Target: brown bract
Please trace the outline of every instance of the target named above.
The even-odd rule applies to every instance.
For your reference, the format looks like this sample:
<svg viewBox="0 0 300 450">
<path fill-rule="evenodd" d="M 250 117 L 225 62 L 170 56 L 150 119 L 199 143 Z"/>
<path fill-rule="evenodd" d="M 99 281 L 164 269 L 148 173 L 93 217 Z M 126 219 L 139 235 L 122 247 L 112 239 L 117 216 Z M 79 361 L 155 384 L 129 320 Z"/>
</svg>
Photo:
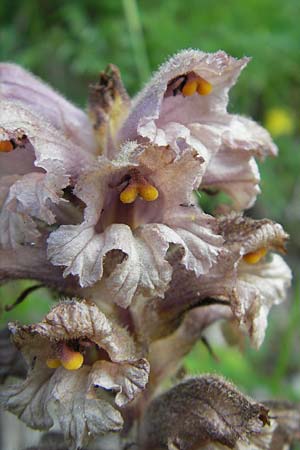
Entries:
<svg viewBox="0 0 300 450">
<path fill-rule="evenodd" d="M 243 448 L 254 449 L 263 448 L 264 443 L 261 439 L 261 447 L 252 445 L 260 440 L 260 435 L 264 427 L 270 427 L 270 420 L 267 408 L 240 393 L 235 387 L 220 377 L 207 375 L 187 380 L 179 384 L 153 400 L 146 412 L 140 427 L 139 436 L 140 448 L 144 450 L 154 449 L 159 450 L 183 450 L 219 448 L 219 444 L 223 448 L 239 449 L 239 443 L 248 444 Z"/>
</svg>

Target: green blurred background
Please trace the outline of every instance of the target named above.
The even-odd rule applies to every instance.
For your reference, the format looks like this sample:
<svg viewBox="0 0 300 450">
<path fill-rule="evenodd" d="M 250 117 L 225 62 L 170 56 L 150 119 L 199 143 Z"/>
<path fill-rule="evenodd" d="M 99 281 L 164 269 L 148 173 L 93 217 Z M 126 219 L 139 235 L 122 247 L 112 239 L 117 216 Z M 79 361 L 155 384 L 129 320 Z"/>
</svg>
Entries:
<svg viewBox="0 0 300 450">
<path fill-rule="evenodd" d="M 2 0 L 0 4 L 0 59 L 19 63 L 44 79 L 78 105 L 85 107 L 88 84 L 96 80 L 99 72 L 111 61 L 119 66 L 127 89 L 133 95 L 142 87 L 154 69 L 170 55 L 183 48 L 192 47 L 208 51 L 224 50 L 234 56 L 252 56 L 253 60 L 241 76 L 237 86 L 233 89 L 229 106 L 230 111 L 251 116 L 268 127 L 280 149 L 280 157 L 261 163 L 262 193 L 250 214 L 257 218 L 268 217 L 282 223 L 291 236 L 288 252 L 288 259 L 294 271 L 294 283 L 287 303 L 272 310 L 266 341 L 258 353 L 247 347 L 242 353 L 235 347 L 224 349 L 217 345 L 214 349 L 220 360 L 216 363 L 200 343 L 186 360 L 186 367 L 192 372 L 215 371 L 228 376 L 246 391 L 262 399 L 270 396 L 300 400 L 299 325 L 300 320 L 299 257 L 300 179 L 298 175 L 300 166 L 299 133 L 300 121 L 298 113 L 300 106 L 300 0 L 248 0 L 244 2 L 237 0 L 164 0 L 142 0 L 138 2 L 131 0 L 76 0 L 68 1 L 46 0 Z M 2 313 L 2 324 L 11 319 L 18 319 L 24 322 L 37 320 L 48 309 L 51 295 L 47 290 L 39 290 L 11 313 Z M 2 305 L 12 302 L 23 289 L 33 283 L 12 283 L 0 289 L 0 297 Z"/>
</svg>

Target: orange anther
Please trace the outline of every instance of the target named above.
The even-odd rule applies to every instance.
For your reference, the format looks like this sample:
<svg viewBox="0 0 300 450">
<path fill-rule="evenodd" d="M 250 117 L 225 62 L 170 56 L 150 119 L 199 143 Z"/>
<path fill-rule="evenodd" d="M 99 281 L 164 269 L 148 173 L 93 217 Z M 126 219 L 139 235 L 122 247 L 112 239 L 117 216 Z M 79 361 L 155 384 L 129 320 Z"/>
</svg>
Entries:
<svg viewBox="0 0 300 450">
<path fill-rule="evenodd" d="M 0 141 L 0 152 L 9 152 L 13 150 L 14 148 L 14 147 L 11 141 L 9 140 L 2 140 L 4 141 Z"/>
<path fill-rule="evenodd" d="M 263 247 L 253 252 L 250 252 L 244 255 L 243 258 L 244 261 L 249 264 L 255 264 L 259 262 L 266 254 L 268 249 Z"/>
</svg>

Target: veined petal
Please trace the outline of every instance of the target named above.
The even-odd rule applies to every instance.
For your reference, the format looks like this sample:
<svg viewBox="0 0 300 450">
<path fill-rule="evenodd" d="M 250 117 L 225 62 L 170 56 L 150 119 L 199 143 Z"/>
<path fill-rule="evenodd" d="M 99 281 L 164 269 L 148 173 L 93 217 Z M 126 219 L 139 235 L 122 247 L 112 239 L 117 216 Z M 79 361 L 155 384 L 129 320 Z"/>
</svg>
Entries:
<svg viewBox="0 0 300 450">
<path fill-rule="evenodd" d="M 66 100 L 45 83 L 18 65 L 3 62 L 0 66 L 0 100 L 6 100 L 22 102 L 25 108 L 38 116 L 42 116 L 45 120 L 61 132 L 76 145 L 88 152 L 95 152 L 95 142 L 93 138 L 93 134 L 92 127 L 86 114 Z"/>
<path fill-rule="evenodd" d="M 64 272 L 65 276 L 69 274 L 78 275 L 81 286 L 91 286 L 104 277 L 102 284 L 95 287 L 97 296 L 100 291 L 103 296 L 107 296 L 123 307 L 127 307 L 130 303 L 138 288 L 147 290 L 162 295 L 171 277 L 171 269 L 164 257 L 168 248 L 168 244 L 160 238 L 159 234 L 154 234 L 158 240 L 154 241 L 149 240 L 150 234 L 142 231 L 135 237 L 128 225 L 113 224 L 100 234 L 96 233 L 94 227 L 74 226 L 63 226 L 51 234 L 48 240 L 48 255 L 53 264 L 67 266 Z M 103 274 L 106 266 L 108 273 Z"/>
<path fill-rule="evenodd" d="M 269 155 L 273 156 L 277 154 L 277 148 L 268 132 L 259 125 L 250 119 L 241 116 L 228 114 L 227 116 L 216 116 L 211 119 L 219 130 L 221 137 L 221 141 L 220 150 L 212 155 L 200 185 L 201 189 L 216 191 L 222 191 L 229 195 L 233 201 L 233 209 L 238 210 L 242 210 L 251 207 L 255 201 L 257 195 L 260 191 L 259 187 L 260 177 L 258 169 L 254 157 L 264 158 Z"/>
<path fill-rule="evenodd" d="M 187 269 L 195 272 L 196 276 L 206 273 L 215 263 L 223 242 L 222 236 L 218 233 L 215 219 L 211 216 L 205 214 L 196 207 L 192 206 L 180 206 L 175 209 L 165 211 L 163 221 L 164 225 L 157 225 L 167 241 L 174 244 L 178 244 L 183 250 L 183 255 L 181 261 Z"/>
<path fill-rule="evenodd" d="M 16 247 L 21 244 L 32 243 L 37 241 L 40 234 L 33 219 L 37 219 L 48 224 L 53 224 L 55 221 L 55 216 L 51 209 L 51 206 L 60 202 L 62 194 L 62 187 L 67 184 L 68 180 L 65 175 L 59 173 L 46 175 L 43 173 L 36 172 L 21 176 L 16 181 L 16 177 L 2 177 L 0 184 L 2 184 L 13 178 L 16 182 L 12 183 L 0 213 L 0 227 L 1 231 L 0 242 L 3 247 Z"/>
</svg>

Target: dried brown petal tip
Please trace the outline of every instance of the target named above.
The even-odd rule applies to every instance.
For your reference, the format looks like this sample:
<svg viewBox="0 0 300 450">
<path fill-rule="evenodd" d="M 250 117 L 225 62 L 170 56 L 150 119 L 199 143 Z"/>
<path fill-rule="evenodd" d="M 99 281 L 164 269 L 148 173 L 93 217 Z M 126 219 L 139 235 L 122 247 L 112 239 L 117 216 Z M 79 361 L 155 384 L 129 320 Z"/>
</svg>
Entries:
<svg viewBox="0 0 300 450">
<path fill-rule="evenodd" d="M 130 103 L 130 100 L 125 88 L 124 88 L 118 68 L 114 65 L 110 64 L 105 71 L 100 73 L 99 81 L 95 84 L 90 86 L 89 104 L 88 111 L 94 130 L 96 139 L 101 153 L 104 153 L 108 144 L 115 140 L 118 131 L 127 115 Z"/>
</svg>

